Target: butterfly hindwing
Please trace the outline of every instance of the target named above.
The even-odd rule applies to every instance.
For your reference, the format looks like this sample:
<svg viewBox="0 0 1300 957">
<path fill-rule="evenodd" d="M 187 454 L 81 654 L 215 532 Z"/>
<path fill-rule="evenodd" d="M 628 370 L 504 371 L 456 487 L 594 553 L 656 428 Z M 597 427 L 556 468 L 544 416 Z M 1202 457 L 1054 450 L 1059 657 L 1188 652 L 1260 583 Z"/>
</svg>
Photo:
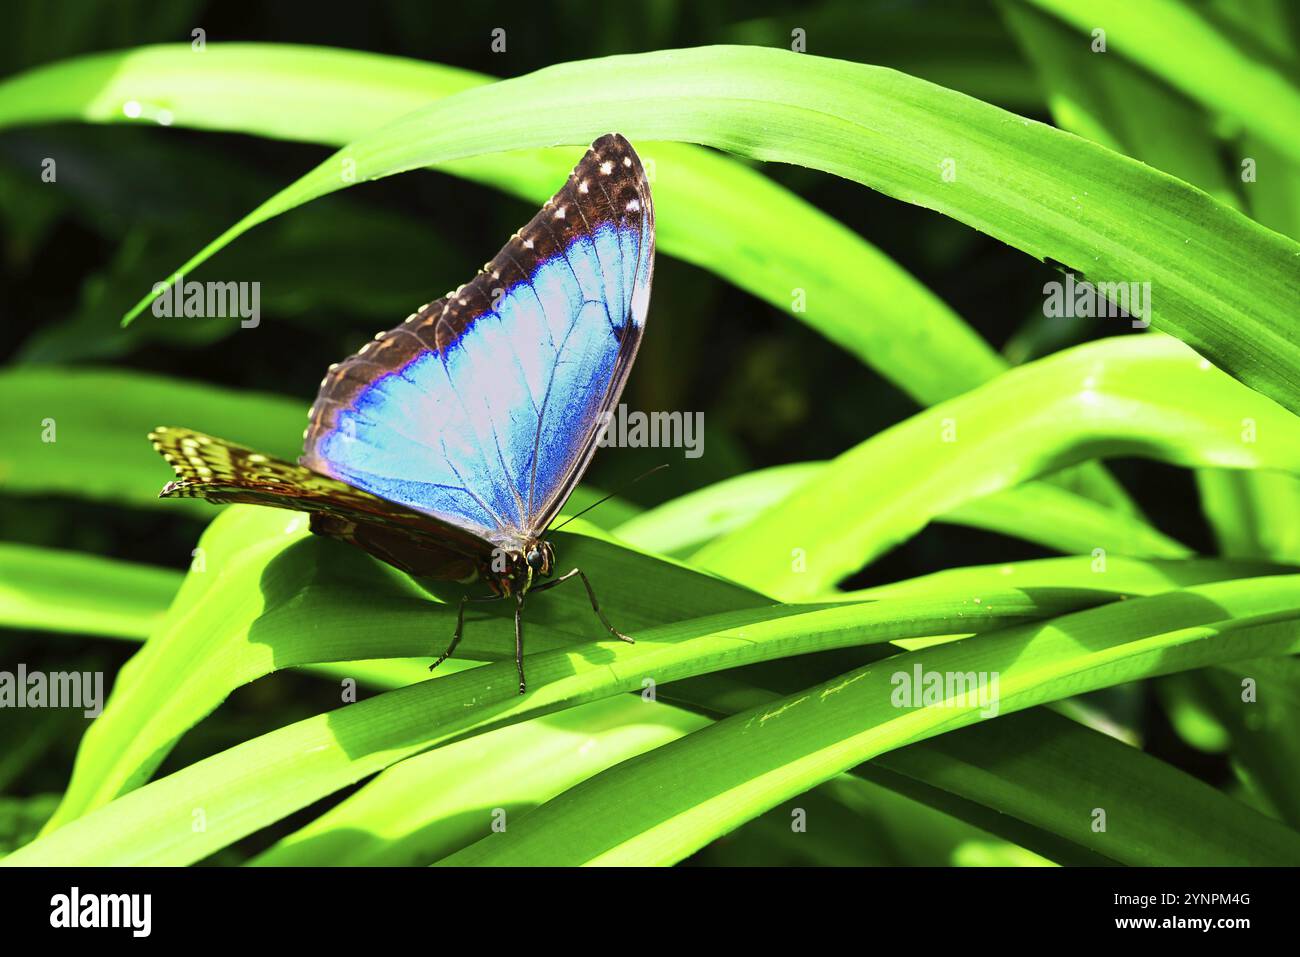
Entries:
<svg viewBox="0 0 1300 957">
<path fill-rule="evenodd" d="M 561 189 L 471 282 L 413 315 L 328 372 L 311 412 L 302 465 L 497 543 L 516 541 L 544 528 L 563 504 L 594 452 L 602 415 L 617 403 L 643 333 L 653 266 L 654 222 L 648 183 L 636 153 L 623 137 L 613 133 L 595 142 Z"/>
<path fill-rule="evenodd" d="M 312 530 L 359 546 L 388 562 L 415 573 L 447 579 L 462 579 L 472 574 L 491 554 L 491 545 L 454 525 L 449 525 L 295 464 L 193 430 L 161 426 L 148 436 L 176 473 L 177 479 L 164 487 L 159 497 L 196 497 L 220 504 L 241 503 L 272 506 L 310 513 Z"/>
</svg>

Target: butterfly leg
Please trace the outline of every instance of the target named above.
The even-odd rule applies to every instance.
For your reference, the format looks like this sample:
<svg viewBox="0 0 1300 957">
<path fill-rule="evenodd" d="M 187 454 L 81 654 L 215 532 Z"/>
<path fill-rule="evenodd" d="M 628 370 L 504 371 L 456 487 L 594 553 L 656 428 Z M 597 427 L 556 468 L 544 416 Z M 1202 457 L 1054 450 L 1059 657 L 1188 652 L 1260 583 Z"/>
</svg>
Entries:
<svg viewBox="0 0 1300 957">
<path fill-rule="evenodd" d="M 553 580 L 532 588 L 533 593 L 544 591 L 557 586 L 575 576 L 579 577 L 586 589 L 593 610 L 605 628 L 612 636 L 629 643 L 635 643 L 633 638 L 620 632 L 611 625 L 600 608 L 592 587 L 585 574 L 579 568 L 575 568 L 565 574 Z"/>
<path fill-rule="evenodd" d="M 435 662 L 429 666 L 430 672 L 453 654 L 462 637 L 463 631 L 463 620 L 465 605 L 469 602 L 480 602 L 500 600 L 504 596 L 496 595 L 481 597 L 476 597 L 465 595 L 460 600 L 457 613 L 457 624 L 451 641 L 445 652 L 437 658 Z"/>
<path fill-rule="evenodd" d="M 515 617 L 516 661 L 519 680 L 519 693 L 524 695 L 526 688 L 522 661 L 523 649 L 522 624 L 522 613 L 524 605 L 524 597 L 522 593 L 515 594 L 516 602 Z"/>
</svg>

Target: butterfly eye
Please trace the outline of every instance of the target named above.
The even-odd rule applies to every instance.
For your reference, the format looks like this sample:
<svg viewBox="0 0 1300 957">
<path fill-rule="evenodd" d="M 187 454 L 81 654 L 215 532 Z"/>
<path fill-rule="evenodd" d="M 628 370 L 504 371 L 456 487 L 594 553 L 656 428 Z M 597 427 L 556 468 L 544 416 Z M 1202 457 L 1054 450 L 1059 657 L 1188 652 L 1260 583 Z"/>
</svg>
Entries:
<svg viewBox="0 0 1300 957">
<path fill-rule="evenodd" d="M 527 553 L 527 563 L 535 571 L 540 569 L 543 563 L 543 556 L 540 550 L 534 549 Z"/>
</svg>

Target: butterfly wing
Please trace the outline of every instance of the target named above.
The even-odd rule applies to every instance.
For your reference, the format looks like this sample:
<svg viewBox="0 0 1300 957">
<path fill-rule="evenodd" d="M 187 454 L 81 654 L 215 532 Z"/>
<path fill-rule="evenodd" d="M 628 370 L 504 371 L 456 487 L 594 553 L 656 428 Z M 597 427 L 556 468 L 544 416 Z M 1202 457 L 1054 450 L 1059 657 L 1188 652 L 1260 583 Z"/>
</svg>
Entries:
<svg viewBox="0 0 1300 957">
<path fill-rule="evenodd" d="M 311 410 L 302 465 L 468 531 L 500 545 L 514 545 L 544 528 L 561 507 L 593 456 L 604 412 L 615 406 L 634 360 L 644 327 L 653 268 L 654 220 L 648 183 L 638 157 L 625 138 L 611 133 L 595 142 L 562 188 L 470 283 L 420 310 L 329 371 Z"/>
<path fill-rule="evenodd" d="M 284 508 L 311 514 L 311 530 L 352 543 L 403 570 L 447 580 L 467 579 L 491 556 L 491 545 L 455 525 L 447 524 L 305 468 L 193 430 L 160 426 L 148 436 L 178 476 L 164 487 L 159 497 L 195 497 L 218 503 L 246 503 Z"/>
</svg>

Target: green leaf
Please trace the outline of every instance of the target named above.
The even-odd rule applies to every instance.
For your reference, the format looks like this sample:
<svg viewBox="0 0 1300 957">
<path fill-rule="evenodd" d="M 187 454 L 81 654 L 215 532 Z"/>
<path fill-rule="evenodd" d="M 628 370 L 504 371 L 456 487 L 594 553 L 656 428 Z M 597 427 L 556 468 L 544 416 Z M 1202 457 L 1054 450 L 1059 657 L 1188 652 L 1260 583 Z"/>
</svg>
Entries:
<svg viewBox="0 0 1300 957">
<path fill-rule="evenodd" d="M 1202 509 L 1214 531 L 1219 552 L 1227 557 L 1261 559 L 1295 562 L 1300 561 L 1300 480 L 1295 475 L 1273 471 L 1232 472 L 1216 470 L 1201 470 L 1196 474 Z"/>
<path fill-rule="evenodd" d="M 0 542 L 0 627 L 28 628 L 128 638 L 144 638 L 156 626 L 181 583 L 181 573 L 168 569 L 109 559 L 82 553 Z"/>
<path fill-rule="evenodd" d="M 0 373 L 0 406 L 7 411 L 0 423 L 0 492 L 15 494 L 65 494 L 136 506 L 150 506 L 212 516 L 212 506 L 199 500 L 158 500 L 158 492 L 173 475 L 146 437 L 159 424 L 183 425 L 223 437 L 293 461 L 298 455 L 308 404 L 264 394 L 252 394 L 129 371 L 41 368 L 11 368 Z"/>
<path fill-rule="evenodd" d="M 1159 558 L 1189 557 L 1193 552 L 1187 546 L 1160 531 L 1137 515 L 1126 514 L 1046 481 L 1029 481 L 1000 492 L 960 504 L 935 517 L 935 521 L 962 525 L 1007 534 L 1065 553 L 1089 553 L 1098 548 L 1109 554 Z"/>
<path fill-rule="evenodd" d="M 610 765 L 699 728 L 704 719 L 618 697 L 515 725 L 398 763 L 348 799 L 257 858 L 254 864 L 412 864 L 436 860 L 489 832 L 494 808 L 503 806 L 510 819 Z M 881 761 L 893 776 L 864 767 L 854 771 L 1048 855 L 1084 863 L 1076 846 L 1060 847 L 1035 826 L 1007 828 L 1007 821 L 1034 821 L 1050 832 L 1064 800 L 1101 781 L 1088 768 L 1136 762 L 1136 768 L 1109 776 L 1133 783 L 1131 796 L 1144 804 L 1123 813 L 1135 819 L 1180 818 L 1179 809 L 1191 807 L 1203 816 L 1199 792 L 1212 790 L 1190 779 L 1173 781 L 1167 794 L 1152 782 L 1187 777 L 1171 771 L 1137 774 L 1146 758 L 1097 733 L 1035 711 L 1023 721 L 1048 721 L 1048 726 L 1010 731 L 1021 740 L 1052 741 L 1029 759 L 1002 760 L 1015 751 L 1002 743 L 1004 721 L 980 725 L 888 755 Z M 73 630 L 138 638 L 162 615 L 179 582 L 179 573 L 51 550 L 0 545 L 0 568 L 7 568 L 0 606 L 0 625 Z M 873 596 L 963 590 L 973 593 L 991 586 L 1064 587 L 1103 573 L 1109 591 L 1143 594 L 1194 582 L 1266 573 L 1265 566 L 1208 560 L 1152 563 L 1113 559 L 1101 573 L 1093 560 L 1069 558 L 951 571 L 874 590 Z M 428 677 L 424 660 L 387 659 L 368 669 L 356 661 L 316 667 L 316 671 L 395 688 Z M 1142 842 L 1120 846 L 1126 863 L 1195 863 L 1182 855 L 1191 847 L 1176 828 L 1144 827 Z M 1213 832 L 1232 848 L 1241 841 L 1222 825 Z M 1233 818 L 1220 810 L 1210 816 L 1224 824 Z M 466 807 L 482 808 L 480 815 L 464 813 Z M 1060 760 L 1045 768 L 1044 755 Z"/>
<path fill-rule="evenodd" d="M 703 721 L 669 708 L 645 709 L 640 702 L 618 697 L 513 726 L 403 761 L 378 776 L 362 790 L 256 859 L 257 864 L 409 864 L 433 861 L 490 832 L 493 808 L 503 807 L 511 819 L 603 768 L 700 727 Z M 1059 860 L 1096 863 L 1073 845 L 1059 845 L 1049 836 L 1062 798 L 1095 781 L 1088 767 L 1120 767 L 1132 751 L 1081 727 L 1068 741 L 1056 726 L 1015 730 L 1021 740 L 1054 741 L 1050 752 L 1040 748 L 1033 759 L 1001 763 L 996 778 L 989 770 L 1008 752 L 999 739 L 1004 721 L 960 731 L 961 744 L 944 738 L 915 745 L 886 757 L 884 767 L 907 772 L 890 776 L 861 767 L 856 772 Z M 139 638 L 163 614 L 180 578 L 178 573 L 50 550 L 0 546 L 0 568 L 9 568 L 0 608 L 0 625 L 74 630 Z M 1116 557 L 1100 568 L 1093 559 L 1071 558 L 953 570 L 855 594 L 858 598 L 962 592 L 973 595 L 991 588 L 1062 588 L 1099 579 L 1114 594 L 1145 594 L 1198 582 L 1268 573 L 1267 565 L 1203 560 L 1184 562 L 1136 562 Z M 427 677 L 426 658 L 307 666 L 336 678 L 346 677 L 381 687 L 398 687 Z M 1132 797 L 1146 800 L 1144 806 L 1127 811 L 1137 819 L 1180 817 L 1175 809 L 1199 806 L 1199 783 L 1173 782 L 1193 793 L 1163 793 L 1146 774 L 1117 774 L 1134 785 Z M 1147 827 L 1139 844 L 1124 843 L 1128 863 L 1195 863 L 1184 855 L 1190 847 L 1179 832 Z M 1222 826 L 1214 832 L 1234 847 L 1237 837 Z M 122 602 L 135 597 L 131 618 L 122 615 Z M 688 683 L 677 682 L 670 690 L 675 701 Z M 1060 759 L 1057 765 L 1042 766 L 1043 753 Z M 1010 820 L 1043 824 L 1007 827 Z M 933 760 L 917 752 L 933 750 L 941 756 Z M 481 807 L 482 814 L 463 813 L 466 807 Z M 774 694 L 750 689 L 747 696 Z"/>
<path fill-rule="evenodd" d="M 584 596 L 557 591 L 529 606 L 528 648 L 551 647 L 527 656 L 530 695 L 517 696 L 509 659 L 380 696 L 264 736 L 234 750 L 139 789 L 111 803 L 154 837 L 130 836 L 115 824 L 101 830 L 87 860 L 196 861 L 231 840 L 403 758 L 442 742 L 644 686 L 646 677 L 660 685 L 685 677 L 794 654 L 941 634 L 970 633 L 1116 599 L 1132 577 L 1121 568 L 1103 583 L 1084 571 L 1087 588 L 989 588 L 973 596 L 966 590 L 845 606 L 753 607 L 636 631 L 637 645 L 609 642 L 574 645 L 566 635 L 598 635 Z M 122 671 L 105 711 L 88 731 L 68 796 L 50 827 L 51 840 L 98 817 L 93 809 L 144 780 L 173 740 L 240 682 L 276 667 L 359 656 L 419 654 L 453 612 L 418 597 L 415 585 L 356 552 L 320 539 L 295 540 L 280 529 L 281 516 L 265 509 L 231 508 L 216 524 L 208 542 L 208 575 L 190 574 L 163 633 Z M 694 575 L 582 536 L 564 536 L 561 545 L 578 562 L 603 573 L 594 583 L 619 625 L 707 604 L 751 605 L 756 597 L 704 576 Z M 472 657 L 510 657 L 510 620 L 494 616 L 469 622 L 465 643 Z M 156 817 L 158 786 L 176 797 L 174 827 Z M 190 834 L 189 815 L 200 795 L 210 822 L 206 835 Z M 246 580 L 259 580 L 266 597 L 248 601 Z M 142 804 L 124 804 L 146 790 Z"/>
<path fill-rule="evenodd" d="M 927 521 L 964 503 L 1085 458 L 1137 454 L 1185 465 L 1277 469 L 1300 472 L 1300 420 L 1266 398 L 1243 387 L 1170 337 L 1147 335 L 1106 340 L 1072 349 L 1015 369 L 976 391 L 925 411 L 877 435 L 837 458 L 824 473 L 743 527 L 705 546 L 692 561 L 786 600 L 819 594 L 924 526 Z"/>
<path fill-rule="evenodd" d="M 825 4 L 801 10 L 797 21 L 818 54 L 889 67 L 1003 106 L 1040 110 L 1043 97 L 1026 62 L 1009 54 L 1006 30 L 981 4 L 945 4 L 941 16 L 918 16 L 917 8 L 907 5 L 857 4 Z M 784 12 L 776 15 L 727 25 L 720 36 L 729 43 L 770 47 L 788 47 L 792 40 L 792 19 Z"/>
<path fill-rule="evenodd" d="M 229 506 L 202 536 L 203 569 L 191 571 L 159 630 L 119 676 L 104 711 L 86 732 L 65 800 L 49 826 L 54 827 L 145 781 L 181 735 L 217 707 L 233 689 L 278 669 L 315 663 L 391 657 L 434 656 L 444 649 L 452 634 L 456 610 L 436 598 L 459 596 L 454 587 L 430 589 L 351 547 L 309 534 L 303 515 L 273 509 Z M 608 618 L 633 636 L 669 621 L 769 602 L 726 582 L 587 536 L 561 533 L 554 538 L 560 560 L 586 569 Z M 581 586 L 554 590 L 528 603 L 526 636 L 527 650 L 562 649 L 603 634 Z M 458 658 L 514 661 L 513 608 L 487 604 L 469 609 Z"/>
<path fill-rule="evenodd" d="M 997 717 L 887 752 L 848 772 L 933 807 L 1064 865 L 1219 866 L 1290 862 L 1297 854 L 1297 835 L 1190 775 L 1109 736 L 1054 713 L 1049 706 Z M 764 688 L 732 688 L 723 697 L 722 715 L 778 702 L 782 695 Z M 680 690 L 699 682 L 727 684 L 725 675 L 674 684 L 670 690 L 674 701 L 682 700 Z M 1107 809 L 1108 830 L 1092 832 L 1092 813 L 1097 806 Z M 701 697 L 686 697 L 709 709 L 710 689 Z M 1203 821 L 1214 820 L 1218 826 L 1208 832 Z"/>
<path fill-rule="evenodd" d="M 701 143 L 766 161 L 790 162 L 843 176 L 905 201 L 933 208 L 1039 258 L 1050 258 L 1082 272 L 1093 282 L 1151 282 L 1152 316 L 1156 327 L 1179 337 L 1237 378 L 1293 410 L 1300 410 L 1300 338 L 1290 310 L 1300 291 L 1299 247 L 1182 183 L 1101 147 L 919 80 L 877 68 L 782 51 L 737 47 L 705 47 L 569 63 L 448 97 L 351 142 L 343 150 L 259 207 L 185 263 L 172 277 L 187 272 L 248 229 L 309 200 L 358 182 L 416 168 L 504 150 L 566 142 L 581 145 L 614 128 L 636 141 L 670 139 Z M 939 176 L 946 160 L 954 161 L 955 179 Z M 151 292 L 130 315 L 147 307 Z"/>
<path fill-rule="evenodd" d="M 496 821 L 507 825 L 519 815 L 607 767 L 678 738 L 708 724 L 708 719 L 670 707 L 647 708 L 637 697 L 617 696 L 493 731 L 407 759 L 383 771 L 352 796 L 250 861 L 259 866 L 414 866 L 434 861 L 492 832 Z"/>
<path fill-rule="evenodd" d="M 1206 190 L 1222 202 L 1236 206 L 1240 200 L 1224 168 L 1223 145 L 1214 136 L 1211 119 L 1200 106 L 1124 57 L 1129 49 L 1155 69 L 1161 61 L 1147 57 L 1148 44 L 1125 44 L 1098 57 L 1070 26 L 1038 8 L 1004 0 L 999 6 L 1020 40 L 1020 45 L 1040 70 L 1055 120 L 1063 128 L 1130 155 Z M 1229 472 L 1203 468 L 1196 476 L 1204 510 L 1223 554 L 1238 557 L 1267 557 L 1285 561 L 1299 557 L 1300 480 L 1293 476 L 1261 472 Z M 1278 225 L 1290 225 L 1286 212 L 1292 207 L 1288 194 L 1297 178 L 1297 167 L 1262 143 L 1253 144 L 1267 151 L 1258 160 L 1266 164 L 1268 174 L 1240 185 L 1257 219 L 1294 237 L 1296 233 Z"/>
<path fill-rule="evenodd" d="M 1038 708 L 904 748 L 851 771 L 1063 863 L 1124 863 L 1146 865 L 1247 864 L 1244 849 L 1266 845 L 1276 827 L 1197 780 L 1111 738 Z M 508 727 L 411 758 L 384 771 L 354 795 L 252 861 L 259 865 L 410 865 L 431 862 L 493 832 L 499 807 L 508 821 L 600 770 L 698 729 L 704 722 L 665 708 L 647 709 L 642 701 L 619 697 Z M 968 589 L 1011 583 L 1019 587 L 1060 586 L 1099 575 L 1092 560 L 1056 559 L 985 569 L 960 569 L 894 586 L 893 594 Z M 1105 571 L 1107 587 L 1140 594 L 1262 570 L 1215 561 L 1146 563 L 1117 560 Z M 661 692 L 660 700 L 727 714 L 780 695 L 719 675 L 673 684 Z M 1076 835 L 1080 802 L 1100 803 L 1104 791 L 1114 817 L 1144 822 L 1139 839 L 1124 829 L 1101 856 L 1059 835 Z M 1221 822 L 1212 836 L 1189 840 L 1206 818 Z M 703 694 L 682 696 L 688 687 L 705 689 Z"/>
<path fill-rule="evenodd" d="M 622 541 L 661 554 L 685 557 L 709 541 L 746 523 L 756 514 L 784 499 L 824 470 L 825 462 L 807 462 L 772 467 L 743 474 L 685 494 L 641 513 L 616 527 L 614 532 Z"/>
<path fill-rule="evenodd" d="M 1091 552 L 1094 548 L 1137 557 L 1185 557 L 1191 553 L 1187 547 L 1163 534 L 1136 514 L 1124 513 L 1049 483 L 1032 481 L 986 497 L 969 501 L 935 517 L 935 521 L 961 524 L 1015 536 L 1068 553 Z M 765 510 L 774 506 L 823 473 L 828 465 L 819 462 L 790 464 L 750 472 L 683 495 L 646 511 L 615 528 L 620 540 L 666 555 L 688 557 L 716 538 L 744 526 Z"/>
<path fill-rule="evenodd" d="M 1209 669 L 1192 676 L 1201 693 L 1198 698 L 1228 730 L 1230 760 L 1240 776 L 1292 827 L 1300 827 L 1300 664 L 1295 658 L 1266 658 L 1239 661 Z"/>
<path fill-rule="evenodd" d="M 814 328 L 872 366 L 923 404 L 946 398 L 996 375 L 1005 366 L 996 353 L 935 295 L 860 236 L 754 170 L 725 157 L 676 143 L 637 143 L 645 159 L 652 161 L 659 250 L 710 270 Z M 0 127 L 65 120 L 129 123 L 122 106 L 128 101 L 142 105 L 142 120 L 154 123 L 160 110 L 168 111 L 170 125 L 341 145 L 446 95 L 491 83 L 489 77 L 431 63 L 341 50 L 268 44 L 212 44 L 199 60 L 187 45 L 149 47 L 122 53 L 99 54 L 34 70 L 0 83 Z M 577 157 L 571 149 L 465 156 L 453 162 L 432 163 L 447 172 L 506 190 L 540 205 L 567 177 Z M 806 291 L 806 312 L 792 309 L 795 288 Z"/>
<path fill-rule="evenodd" d="M 214 585 L 186 584 L 166 625 L 175 637 L 152 642 L 120 675 L 105 711 L 87 733 L 69 791 L 41 846 L 55 849 L 90 825 L 100 836 L 77 852 L 80 860 L 175 863 L 198 860 L 220 846 L 336 789 L 441 742 L 629 690 L 758 661 L 909 637 L 981 631 L 1115 598 L 1097 589 L 1061 589 L 1038 595 L 1011 588 L 973 600 L 967 595 L 845 605 L 752 607 L 758 596 L 583 536 L 565 535 L 559 544 L 587 567 L 603 571 L 594 582 L 613 620 L 634 633 L 638 642 L 565 643 L 564 636 L 599 634 L 585 597 L 557 590 L 530 605 L 527 637 L 530 647 L 551 646 L 526 658 L 531 693 L 518 696 L 512 660 L 485 665 L 382 695 L 271 733 L 197 765 L 111 800 L 143 781 L 178 736 L 237 684 L 277 667 L 352 657 L 419 654 L 434 633 L 449 631 L 451 609 L 416 598 L 414 585 L 354 551 L 317 538 L 281 544 L 282 533 L 258 547 L 230 542 L 240 559 Z M 472 657 L 510 656 L 510 619 L 496 615 L 470 624 L 465 642 Z M 639 630 L 637 622 L 725 601 L 741 609 Z M 231 539 L 256 538 L 257 509 L 231 509 L 223 519 Z M 206 833 L 193 835 L 187 822 L 200 794 L 209 819 Z M 110 809 L 127 817 L 101 829 L 95 822 Z M 255 575 L 266 595 L 250 599 L 245 581 Z M 224 565 L 220 542 L 213 542 L 208 568 Z M 316 552 L 331 549 L 328 562 Z"/>
<path fill-rule="evenodd" d="M 1196 186 L 1227 205 L 1237 206 L 1237 197 L 1216 146 L 1211 119 L 1199 105 L 1141 68 L 1151 62 L 1145 55 L 1148 43 L 1121 42 L 1112 49 L 1110 40 L 1131 41 L 1131 35 L 1117 39 L 1108 32 L 1106 53 L 1093 53 L 1090 37 L 1081 37 L 1075 29 L 1046 12 L 1020 0 L 1001 0 L 998 6 L 1019 40 L 1019 45 L 1039 71 L 1054 121 L 1061 128 L 1133 157 Z M 1129 51 L 1144 56 L 1141 65 L 1125 57 Z M 1088 29 L 1104 27 L 1098 19 Z"/>
<path fill-rule="evenodd" d="M 991 710 L 999 715 L 1078 693 L 1247 655 L 1282 655 L 1300 650 L 1295 578 L 1218 583 L 1102 607 L 893 657 L 740 714 L 597 775 L 512 824 L 509 830 L 445 859 L 445 864 L 673 864 L 742 822 L 863 761 L 903 745 L 977 722 Z M 996 698 L 978 702 L 963 694 L 921 707 L 894 705 L 898 674 L 911 675 L 914 668 L 941 675 L 998 674 Z M 1242 855 L 1267 860 L 1300 860 L 1300 834 L 1256 828 L 1257 842 Z M 1079 804 L 1074 840 L 1103 852 L 1117 838 L 1092 834 L 1092 809 Z M 652 800 L 646 800 L 645 781 L 658 781 Z M 598 813 L 609 806 L 621 808 L 618 815 Z M 1272 844 L 1283 833 L 1288 838 L 1283 848 Z"/>
<path fill-rule="evenodd" d="M 875 368 L 924 405 L 950 397 L 988 380 L 1005 368 L 1005 361 L 922 285 L 850 230 L 743 164 L 684 144 L 640 144 L 655 177 L 658 248 L 714 272 L 805 322 Z M 153 47 L 88 57 L 36 70 L 0 84 L 0 125 L 79 119 L 95 122 L 127 122 L 122 104 L 143 102 L 142 117 L 150 123 L 165 108 L 173 124 L 340 144 L 437 98 L 487 83 L 489 78 L 432 64 L 347 51 L 273 45 L 221 44 L 208 49 L 197 64 L 189 47 Z M 472 156 L 436 165 L 448 172 L 505 189 L 538 204 L 550 196 L 572 167 L 572 150 L 540 150 Z M 1082 466 L 1078 491 L 1123 512 L 1136 513 L 1124 490 L 1098 467 Z M 793 310 L 795 289 L 804 291 L 804 310 Z"/>
<path fill-rule="evenodd" d="M 918 577 L 834 595 L 843 600 L 859 600 L 945 594 L 979 594 L 1011 587 L 1029 591 L 1094 587 L 1119 595 L 1150 595 L 1209 582 L 1296 572 L 1296 567 L 1262 562 L 1214 559 L 1168 560 L 1138 560 L 1116 556 L 1070 556 L 1065 557 L 947 569 Z"/>
<path fill-rule="evenodd" d="M 1294 159 L 1300 159 L 1300 144 L 1294 135 L 1300 115 L 1300 87 L 1282 65 L 1273 61 L 1258 48 L 1247 49 L 1224 29 L 1211 23 L 1191 5 L 1170 0 L 1149 0 L 1136 4 L 1118 0 L 1094 0 L 1085 7 L 1062 0 L 1026 0 L 1090 35 L 1098 28 L 1105 29 L 1107 54 L 1113 49 L 1212 110 L 1239 121 Z M 1080 45 L 1090 41 L 1080 37 Z"/>
</svg>

